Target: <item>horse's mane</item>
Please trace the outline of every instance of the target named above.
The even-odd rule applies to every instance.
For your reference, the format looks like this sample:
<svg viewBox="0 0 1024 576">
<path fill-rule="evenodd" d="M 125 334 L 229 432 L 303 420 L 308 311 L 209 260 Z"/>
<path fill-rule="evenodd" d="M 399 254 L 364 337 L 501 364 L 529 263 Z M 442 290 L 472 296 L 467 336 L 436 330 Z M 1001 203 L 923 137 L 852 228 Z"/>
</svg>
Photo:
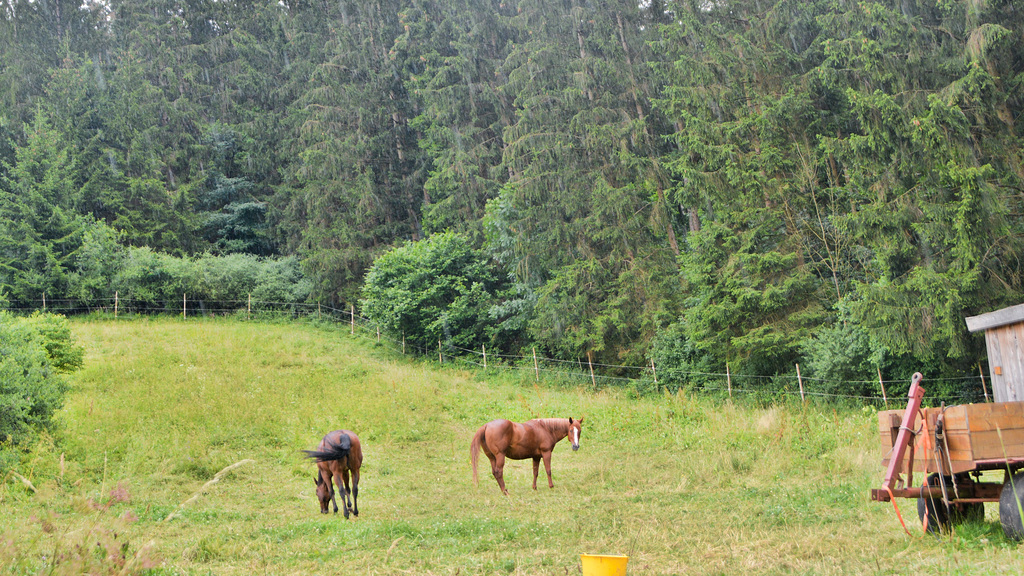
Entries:
<svg viewBox="0 0 1024 576">
<path fill-rule="evenodd" d="M 569 423 L 569 418 L 541 418 L 534 420 L 550 431 L 555 432 L 561 432 L 568 433 Z"/>
</svg>

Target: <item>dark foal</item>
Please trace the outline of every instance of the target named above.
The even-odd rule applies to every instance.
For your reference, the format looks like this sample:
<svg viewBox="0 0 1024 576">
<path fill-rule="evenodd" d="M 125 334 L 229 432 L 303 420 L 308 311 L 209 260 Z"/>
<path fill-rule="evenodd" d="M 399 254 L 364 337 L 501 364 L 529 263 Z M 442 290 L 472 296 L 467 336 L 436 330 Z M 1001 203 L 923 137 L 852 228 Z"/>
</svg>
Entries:
<svg viewBox="0 0 1024 576">
<path fill-rule="evenodd" d="M 533 487 L 536 491 L 540 460 L 543 460 L 548 477 L 549 487 L 553 488 L 550 463 L 551 453 L 556 443 L 569 436 L 574 451 L 578 450 L 583 419 L 562 418 L 531 419 L 524 423 L 516 423 L 502 419 L 491 421 L 480 428 L 473 437 L 470 448 L 474 482 L 478 482 L 477 469 L 478 452 L 482 449 L 491 462 L 492 472 L 502 492 L 508 494 L 503 478 L 503 467 L 506 458 L 519 460 L 526 459 L 533 459 Z"/>
<path fill-rule="evenodd" d="M 322 514 L 327 514 L 331 503 L 336 514 L 339 508 L 335 498 L 334 484 L 340 492 L 345 519 L 349 518 L 349 510 L 355 517 L 359 515 L 357 500 L 361 466 L 363 457 L 360 442 L 355 433 L 347 430 L 337 430 L 326 434 L 315 450 L 303 450 L 309 458 L 317 460 L 318 473 L 314 477 Z M 349 491 L 349 471 L 352 477 L 352 487 Z M 351 505 L 349 501 L 349 494 L 351 494 Z"/>
</svg>

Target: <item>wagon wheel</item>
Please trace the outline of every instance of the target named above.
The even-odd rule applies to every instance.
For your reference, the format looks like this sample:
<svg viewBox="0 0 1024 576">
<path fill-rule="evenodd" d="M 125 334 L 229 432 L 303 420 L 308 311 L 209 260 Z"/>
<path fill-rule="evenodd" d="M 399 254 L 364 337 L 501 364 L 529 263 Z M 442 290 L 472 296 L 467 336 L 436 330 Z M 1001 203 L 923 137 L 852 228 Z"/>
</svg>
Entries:
<svg viewBox="0 0 1024 576">
<path fill-rule="evenodd" d="M 950 523 L 950 509 L 942 499 L 938 497 L 921 496 L 917 500 L 917 505 L 918 515 L 923 527 L 927 517 L 927 532 L 936 534 L 949 527 Z M 936 487 L 940 486 L 944 479 L 941 475 L 934 473 L 928 476 L 924 485 L 931 487 Z"/>
<path fill-rule="evenodd" d="M 1003 486 L 999 502 L 999 512 L 1000 522 L 1007 538 L 1014 540 L 1024 539 L 1024 523 L 1022 523 L 1022 508 L 1024 508 L 1024 471 L 1012 476 Z"/>
</svg>

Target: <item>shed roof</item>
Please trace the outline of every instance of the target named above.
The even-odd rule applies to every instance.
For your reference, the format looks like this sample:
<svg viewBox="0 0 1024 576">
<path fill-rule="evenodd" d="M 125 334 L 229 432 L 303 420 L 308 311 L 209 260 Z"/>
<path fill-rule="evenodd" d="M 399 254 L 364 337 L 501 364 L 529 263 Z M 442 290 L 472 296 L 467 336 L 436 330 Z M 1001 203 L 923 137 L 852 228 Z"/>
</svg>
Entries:
<svg viewBox="0 0 1024 576">
<path fill-rule="evenodd" d="M 970 332 L 976 332 L 1016 323 L 1024 322 L 1024 304 L 1020 304 L 984 314 L 966 318 L 966 323 Z"/>
</svg>

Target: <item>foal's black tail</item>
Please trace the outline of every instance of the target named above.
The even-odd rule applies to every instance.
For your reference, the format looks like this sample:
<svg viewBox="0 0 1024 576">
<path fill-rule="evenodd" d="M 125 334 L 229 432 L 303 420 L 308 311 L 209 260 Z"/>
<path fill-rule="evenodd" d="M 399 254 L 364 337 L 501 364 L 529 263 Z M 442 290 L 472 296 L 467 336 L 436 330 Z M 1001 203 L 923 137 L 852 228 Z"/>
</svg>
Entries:
<svg viewBox="0 0 1024 576">
<path fill-rule="evenodd" d="M 342 460 L 348 456 L 351 446 L 351 440 L 347 434 L 341 433 L 337 443 L 327 442 L 324 450 L 302 450 L 308 458 L 314 459 L 319 462 L 338 460 Z"/>
</svg>

